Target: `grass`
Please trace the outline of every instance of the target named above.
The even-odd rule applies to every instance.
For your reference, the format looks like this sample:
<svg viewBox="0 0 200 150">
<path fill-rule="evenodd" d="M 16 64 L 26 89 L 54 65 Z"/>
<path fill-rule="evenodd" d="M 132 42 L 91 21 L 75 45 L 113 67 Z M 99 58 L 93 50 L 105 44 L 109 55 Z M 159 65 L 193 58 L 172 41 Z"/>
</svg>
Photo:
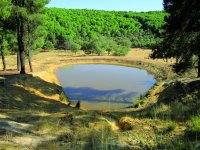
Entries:
<svg viewBox="0 0 200 150">
<path fill-rule="evenodd" d="M 200 134 L 200 115 L 197 116 L 193 118 L 192 119 L 192 127 L 191 131 L 196 133 Z"/>
<path fill-rule="evenodd" d="M 150 50 L 143 51 L 138 49 L 134 49 L 125 57 L 101 56 L 86 56 L 82 57 L 83 53 L 81 51 L 74 57 L 70 52 L 58 51 L 52 51 L 41 53 L 33 57 L 34 73 L 22 76 L 18 75 L 15 70 L 16 67 L 13 61 L 17 56 L 7 56 L 8 68 L 13 70 L 7 73 L 0 72 L 6 79 L 5 86 L 0 86 L 0 125 L 0 129 L 6 128 L 6 133 L 0 133 L 0 149 L 47 149 L 51 149 L 55 150 L 60 149 L 95 149 L 108 150 L 117 149 L 121 150 L 138 149 L 198 149 L 199 138 L 199 120 L 200 104 L 199 99 L 200 95 L 199 88 L 199 80 L 191 79 L 177 79 L 180 77 L 173 73 L 169 65 L 172 63 L 167 63 L 160 60 L 153 60 L 149 58 Z M 141 68 L 145 69 L 156 75 L 158 82 L 148 93 L 139 99 L 134 101 L 135 108 L 129 108 L 112 112 L 86 111 L 67 106 L 67 100 L 54 73 L 57 67 L 59 67 L 78 63 L 106 63 L 123 65 Z M 14 122 L 9 124 L 9 121 Z"/>
</svg>

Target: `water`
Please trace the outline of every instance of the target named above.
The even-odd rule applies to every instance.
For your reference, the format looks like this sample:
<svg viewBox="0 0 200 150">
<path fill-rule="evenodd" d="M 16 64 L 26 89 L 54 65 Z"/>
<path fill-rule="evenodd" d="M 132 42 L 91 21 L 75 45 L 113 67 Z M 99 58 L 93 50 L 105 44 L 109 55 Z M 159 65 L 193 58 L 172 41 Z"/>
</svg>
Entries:
<svg viewBox="0 0 200 150">
<path fill-rule="evenodd" d="M 84 65 L 74 65 L 61 68 L 56 72 L 64 91 L 71 101 L 77 102 L 79 99 L 81 102 L 81 107 L 88 109 L 102 110 L 103 109 L 117 109 L 125 107 L 133 103 L 133 100 L 137 98 L 141 95 L 146 93 L 156 82 L 153 75 L 149 74 L 147 71 L 135 68 L 129 67 L 112 65 L 96 64 L 88 64 Z"/>
</svg>

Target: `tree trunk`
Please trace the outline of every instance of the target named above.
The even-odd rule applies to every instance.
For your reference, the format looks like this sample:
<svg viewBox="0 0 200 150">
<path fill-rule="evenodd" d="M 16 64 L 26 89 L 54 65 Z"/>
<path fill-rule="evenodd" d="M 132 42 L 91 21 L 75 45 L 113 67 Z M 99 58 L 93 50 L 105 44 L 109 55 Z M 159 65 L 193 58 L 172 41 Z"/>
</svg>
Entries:
<svg viewBox="0 0 200 150">
<path fill-rule="evenodd" d="M 198 67 L 197 65 L 198 69 L 198 77 L 200 77 L 200 53 L 198 56 Z"/>
<path fill-rule="evenodd" d="M 24 20 L 22 16 L 18 14 L 17 17 L 17 33 L 18 47 L 20 59 L 21 69 L 20 74 L 24 74 L 26 73 L 25 70 L 25 57 L 24 53 L 25 55 L 23 36 L 24 38 Z M 24 0 L 21 0 L 19 4 L 20 7 L 23 7 L 24 5 Z"/>
<path fill-rule="evenodd" d="M 28 59 L 30 70 L 30 72 L 34 72 L 33 71 L 31 59 L 30 46 L 30 32 L 29 23 L 28 25 Z"/>
<path fill-rule="evenodd" d="M 3 71 L 6 71 L 6 65 L 5 58 L 3 50 L 4 38 L 3 34 L 2 32 L 2 37 L 1 50 L 1 54 L 3 66 Z"/>
<path fill-rule="evenodd" d="M 20 71 L 21 70 L 20 67 L 20 59 L 19 52 L 17 52 L 17 70 Z"/>
<path fill-rule="evenodd" d="M 3 71 L 6 71 L 6 64 L 4 54 L 2 49 L 1 48 L 1 53 L 3 66 Z"/>
<path fill-rule="evenodd" d="M 32 64 L 31 59 L 30 48 L 28 48 L 28 58 L 30 70 L 30 72 L 33 72 Z"/>
</svg>

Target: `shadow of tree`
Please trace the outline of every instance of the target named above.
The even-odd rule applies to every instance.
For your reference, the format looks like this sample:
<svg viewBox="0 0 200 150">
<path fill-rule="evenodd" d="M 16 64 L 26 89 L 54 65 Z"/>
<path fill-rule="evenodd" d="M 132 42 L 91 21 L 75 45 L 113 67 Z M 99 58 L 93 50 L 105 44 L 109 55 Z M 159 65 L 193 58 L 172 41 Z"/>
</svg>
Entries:
<svg viewBox="0 0 200 150">
<path fill-rule="evenodd" d="M 35 77 L 31 75 L 17 75 L 13 74 L 15 75 L 5 75 L 6 81 L 5 86 L 1 86 L 0 91 L 0 109 L 7 109 L 28 110 L 30 109 L 35 110 L 40 110 L 48 112 L 54 111 L 58 111 L 63 108 L 67 108 L 68 107 L 64 104 L 60 102 L 55 100 L 53 96 L 55 96 L 59 97 L 60 91 L 61 91 L 61 87 L 53 83 L 50 83 L 43 80 L 38 77 Z"/>
</svg>

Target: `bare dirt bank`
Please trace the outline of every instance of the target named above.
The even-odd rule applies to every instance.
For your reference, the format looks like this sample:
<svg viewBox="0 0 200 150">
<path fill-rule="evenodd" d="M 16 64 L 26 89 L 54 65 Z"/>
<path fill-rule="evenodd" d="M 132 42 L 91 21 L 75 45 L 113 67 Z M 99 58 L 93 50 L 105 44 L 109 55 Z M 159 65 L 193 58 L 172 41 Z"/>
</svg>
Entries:
<svg viewBox="0 0 200 150">
<path fill-rule="evenodd" d="M 108 64 L 121 65 L 140 68 L 146 70 L 160 78 L 168 78 L 172 75 L 170 67 L 169 68 L 170 63 L 167 63 L 162 60 L 154 60 L 149 58 L 149 54 L 151 53 L 151 50 L 150 50 L 133 49 L 128 55 L 124 57 L 104 56 L 80 56 L 83 54 L 81 53 L 76 56 L 70 56 L 73 55 L 69 52 L 61 51 L 54 51 L 42 53 L 36 56 L 34 56 L 33 61 L 34 72 L 33 75 L 36 75 L 49 82 L 54 82 L 58 84 L 59 84 L 59 82 L 56 77 L 55 74 L 56 69 L 60 67 L 76 64 Z"/>
</svg>

